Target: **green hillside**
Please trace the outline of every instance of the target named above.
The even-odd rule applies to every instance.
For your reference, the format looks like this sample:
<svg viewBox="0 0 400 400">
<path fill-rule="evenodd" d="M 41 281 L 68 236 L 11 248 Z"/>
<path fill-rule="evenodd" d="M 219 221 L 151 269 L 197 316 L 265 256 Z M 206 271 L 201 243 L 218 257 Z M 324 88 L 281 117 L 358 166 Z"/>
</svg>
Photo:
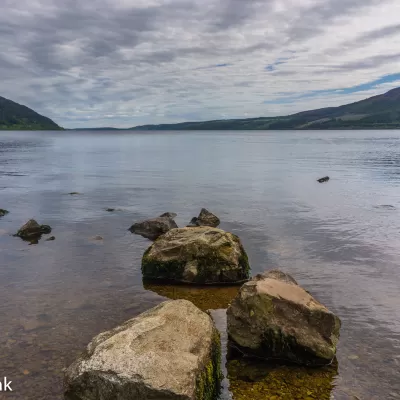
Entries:
<svg viewBox="0 0 400 400">
<path fill-rule="evenodd" d="M 312 129 L 400 129 L 400 88 L 396 88 L 382 95 L 376 96 L 354 103 L 337 107 L 332 107 L 302 112 L 287 116 L 244 119 L 219 120 L 200 122 L 187 122 L 175 124 L 147 125 L 134 127 L 133 130 L 268 130 L 303 129 L 307 130 Z"/>
<path fill-rule="evenodd" d="M 0 96 L 0 130 L 59 130 L 63 129 L 50 119 L 37 113 L 31 109 Z"/>
</svg>

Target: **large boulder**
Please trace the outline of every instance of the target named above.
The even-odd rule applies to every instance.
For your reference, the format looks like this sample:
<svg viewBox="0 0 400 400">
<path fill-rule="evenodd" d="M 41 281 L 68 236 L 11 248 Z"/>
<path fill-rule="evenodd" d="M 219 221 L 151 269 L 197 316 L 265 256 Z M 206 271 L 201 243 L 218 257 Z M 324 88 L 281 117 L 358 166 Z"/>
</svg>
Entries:
<svg viewBox="0 0 400 400">
<path fill-rule="evenodd" d="M 231 343 L 243 353 L 261 358 L 285 360 L 291 362 L 313 366 L 330 364 L 335 356 L 341 323 L 340 319 L 315 299 L 306 291 L 289 275 L 279 271 L 272 271 L 258 276 L 244 284 L 227 311 L 228 333 Z"/>
<path fill-rule="evenodd" d="M 189 227 L 206 226 L 214 227 L 214 228 L 218 227 L 220 223 L 220 219 L 215 215 L 204 208 L 202 208 L 200 213 L 198 217 L 194 217 L 187 226 Z"/>
<path fill-rule="evenodd" d="M 237 283 L 247 281 L 250 269 L 247 256 L 239 238 L 235 235 L 216 228 L 206 227 L 198 227 L 196 228 L 185 228 L 173 229 L 156 240 L 145 253 L 142 260 L 142 270 L 144 278 L 155 280 L 174 281 L 187 283 L 208 284 Z"/>
<path fill-rule="evenodd" d="M 159 237 L 163 235 L 172 229 L 179 228 L 173 218 L 177 215 L 174 213 L 168 213 L 163 214 L 159 217 L 139 222 L 132 225 L 128 230 L 132 233 L 137 234 L 154 241 Z"/>
<path fill-rule="evenodd" d="M 21 238 L 25 240 L 34 240 L 40 238 L 43 234 L 47 234 L 51 233 L 51 227 L 47 225 L 40 225 L 34 220 L 32 219 L 22 226 L 14 236 L 20 237 Z"/>
<path fill-rule="evenodd" d="M 146 400 L 212 400 L 217 398 L 221 380 L 220 363 L 220 336 L 210 316 L 186 300 L 174 300 L 165 302 L 112 330 L 96 336 L 87 347 L 86 351 L 65 372 L 65 400 L 131 400 L 135 399 Z"/>
</svg>

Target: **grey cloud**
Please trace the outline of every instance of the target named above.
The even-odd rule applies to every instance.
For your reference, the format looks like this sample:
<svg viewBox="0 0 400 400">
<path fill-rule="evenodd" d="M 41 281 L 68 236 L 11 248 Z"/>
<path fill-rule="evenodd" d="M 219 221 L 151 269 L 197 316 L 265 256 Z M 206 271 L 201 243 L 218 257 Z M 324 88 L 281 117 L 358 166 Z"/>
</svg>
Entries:
<svg viewBox="0 0 400 400">
<path fill-rule="evenodd" d="M 287 32 L 287 43 L 298 42 L 316 36 L 326 29 L 329 29 L 329 23 L 340 17 L 346 16 L 347 17 L 355 13 L 359 13 L 364 9 L 377 4 L 381 5 L 385 0 L 327 0 L 325 1 L 321 1 L 305 10 L 292 21 L 291 26 Z"/>
<path fill-rule="evenodd" d="M 282 0 L 152 0 L 153 6 L 137 6 L 139 0 L 126 1 L 114 0 L 94 0 L 87 2 L 76 0 L 39 0 L 24 3 L 23 13 L 14 12 L 23 8 L 15 0 L 3 0 L 0 16 L 0 71 L 2 78 L 0 94 L 25 104 L 50 117 L 55 117 L 68 127 L 75 121 L 101 121 L 104 115 L 114 115 L 117 121 L 125 121 L 132 115 L 129 125 L 152 122 L 158 117 L 165 120 L 192 115 L 204 120 L 216 114 L 239 115 L 245 112 L 257 116 L 262 100 L 285 90 L 285 85 L 300 91 L 306 86 L 319 85 L 313 75 L 320 70 L 337 78 L 343 71 L 367 70 L 397 61 L 397 55 L 368 54 L 364 61 L 341 57 L 337 67 L 321 65 L 318 59 L 312 61 L 307 59 L 310 50 L 306 40 L 334 28 L 337 18 L 350 17 L 377 4 L 379 0 L 312 0 L 312 5 L 305 9 L 303 1 L 296 2 L 282 14 L 273 7 Z M 398 32 L 399 25 L 375 30 L 357 39 L 360 43 L 379 37 L 387 37 Z M 265 66 L 287 56 L 287 49 L 296 50 L 296 57 L 280 69 L 268 73 L 264 70 Z M 226 64 L 230 68 L 203 68 Z M 328 78 L 320 78 L 322 83 L 327 84 Z"/>
<path fill-rule="evenodd" d="M 358 70 L 373 69 L 386 64 L 400 61 L 400 53 L 395 53 L 397 54 L 393 54 L 379 55 L 370 57 L 359 60 L 341 64 L 336 66 L 331 66 L 320 70 L 315 73 L 337 72 L 338 71 L 346 72 L 354 70 Z"/>
<path fill-rule="evenodd" d="M 259 8 L 269 6 L 274 2 L 270 0 L 265 1 L 259 0 L 228 0 L 224 1 L 220 1 L 219 3 L 210 15 L 212 18 L 211 26 L 217 31 L 221 30 L 224 31 L 231 28 L 238 27 L 253 17 Z"/>
</svg>

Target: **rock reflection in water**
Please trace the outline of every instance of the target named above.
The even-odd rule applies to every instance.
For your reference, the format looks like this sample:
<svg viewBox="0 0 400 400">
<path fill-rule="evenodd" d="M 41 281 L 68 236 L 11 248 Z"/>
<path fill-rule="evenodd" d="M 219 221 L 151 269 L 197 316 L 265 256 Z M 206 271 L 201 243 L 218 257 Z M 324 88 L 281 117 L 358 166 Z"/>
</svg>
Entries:
<svg viewBox="0 0 400 400">
<path fill-rule="evenodd" d="M 208 310 L 225 309 L 227 308 L 232 300 L 237 294 L 241 286 L 198 286 L 176 285 L 164 285 L 152 283 L 144 281 L 143 284 L 145 289 L 156 293 L 161 296 L 171 299 L 183 299 L 188 300 L 204 311 Z"/>
<path fill-rule="evenodd" d="M 274 363 L 272 364 L 264 361 L 245 358 L 241 358 L 237 355 L 234 357 L 229 356 L 226 365 L 228 373 L 229 387 L 233 400 L 293 400 L 297 399 L 306 400 L 329 400 L 334 386 L 334 380 L 338 373 L 338 365 L 336 360 L 332 365 L 321 368 L 308 368 L 297 366 L 287 366 Z"/>
</svg>

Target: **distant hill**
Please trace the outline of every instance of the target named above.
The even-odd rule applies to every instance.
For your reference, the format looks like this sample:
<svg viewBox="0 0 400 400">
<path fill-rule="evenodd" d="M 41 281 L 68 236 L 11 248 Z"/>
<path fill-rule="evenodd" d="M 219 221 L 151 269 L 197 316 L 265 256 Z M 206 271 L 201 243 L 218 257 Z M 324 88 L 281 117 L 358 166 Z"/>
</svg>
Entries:
<svg viewBox="0 0 400 400">
<path fill-rule="evenodd" d="M 315 129 L 400 129 L 400 88 L 396 88 L 382 95 L 375 96 L 361 101 L 350 104 L 337 107 L 332 107 L 302 112 L 287 116 L 275 117 L 267 117 L 244 119 L 218 120 L 199 122 L 188 122 L 173 124 L 149 125 L 138 126 L 130 129 L 137 130 L 269 130 L 302 129 L 306 130 Z"/>
<path fill-rule="evenodd" d="M 0 130 L 59 130 L 63 129 L 50 119 L 37 113 L 31 109 L 0 96 Z"/>
</svg>

